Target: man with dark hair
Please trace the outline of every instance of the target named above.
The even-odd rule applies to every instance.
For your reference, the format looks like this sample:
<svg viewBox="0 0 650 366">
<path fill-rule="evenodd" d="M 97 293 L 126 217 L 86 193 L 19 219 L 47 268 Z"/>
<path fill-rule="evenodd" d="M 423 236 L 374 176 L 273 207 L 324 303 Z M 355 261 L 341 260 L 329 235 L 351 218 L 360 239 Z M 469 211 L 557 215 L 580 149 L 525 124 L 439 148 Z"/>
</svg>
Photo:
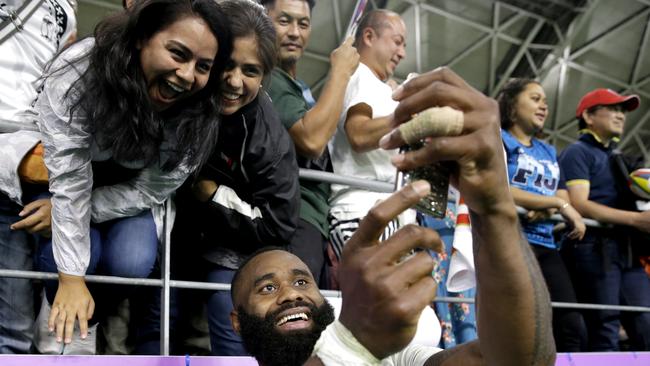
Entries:
<svg viewBox="0 0 650 366">
<path fill-rule="evenodd" d="M 307 45 L 311 31 L 311 12 L 314 6 L 314 0 L 261 0 L 276 28 L 278 52 L 278 65 L 273 71 L 268 91 L 282 122 L 289 132 L 296 147 L 298 164 L 300 168 L 331 172 L 332 170 L 327 143 L 334 133 L 341 110 L 346 85 L 358 64 L 359 56 L 350 38 L 330 54 L 331 67 L 328 80 L 324 86 L 318 102 L 315 102 L 308 87 L 296 77 L 297 63 L 302 56 Z M 329 233 L 327 218 L 330 189 L 329 184 L 302 180 L 301 185 L 301 197 L 300 220 L 296 232 L 288 248 L 306 263 L 319 283 L 325 284 L 325 255 Z"/>
<path fill-rule="evenodd" d="M 364 15 L 355 34 L 355 43 L 360 55 L 360 64 L 350 81 L 345 92 L 344 105 L 336 132 L 330 144 L 334 172 L 337 174 L 391 183 L 395 183 L 396 173 L 395 169 L 390 163 L 390 158 L 396 154 L 398 150 L 388 151 L 377 148 L 379 139 L 391 129 L 392 114 L 398 103 L 391 98 L 392 89 L 386 82 L 406 55 L 406 25 L 398 14 L 387 10 L 374 10 Z M 386 198 L 388 194 L 333 184 L 330 200 L 330 236 L 336 256 L 340 257 L 341 249 L 356 229 L 359 221 L 377 201 Z M 408 212 L 387 228 L 386 236 L 390 235 L 399 226 L 415 221 L 414 212 Z"/>
<path fill-rule="evenodd" d="M 650 281 L 638 259 L 638 250 L 643 250 L 649 245 L 636 235 L 637 231 L 650 232 L 650 211 L 638 212 L 627 188 L 617 184 L 618 169 L 616 144 L 623 131 L 627 112 L 635 110 L 639 105 L 639 96 L 623 96 L 609 89 L 597 89 L 586 94 L 579 103 L 576 112 L 582 134 L 578 141 L 566 148 L 559 157 L 561 172 L 560 187 L 568 190 L 572 204 L 581 215 L 615 227 L 604 228 L 588 227 L 583 240 L 565 243 L 563 247 L 563 255 L 572 274 L 579 302 L 619 305 L 650 306 Z M 650 351 L 650 313 L 636 312 L 627 312 L 621 315 L 619 311 L 605 310 L 584 311 L 588 331 L 589 351 L 618 351 L 619 326 L 622 321 L 635 351 Z"/>
<path fill-rule="evenodd" d="M 323 325 L 331 321 L 330 312 L 305 265 L 296 257 L 278 250 L 269 250 L 256 255 L 241 267 L 232 284 L 232 293 L 235 310 L 230 316 L 234 329 L 241 333 L 249 349 L 262 365 L 379 365 L 537 365 L 554 365 L 555 353 L 551 329 L 550 302 L 544 281 L 529 246 L 521 232 L 513 199 L 509 191 L 502 152 L 497 103 L 474 89 L 448 69 L 439 69 L 415 78 L 396 90 L 394 97 L 401 102 L 395 112 L 393 121 L 395 125 L 405 122 L 414 114 L 434 106 L 453 104 L 462 118 L 460 136 L 416 134 L 417 139 L 429 137 L 425 148 L 399 156 L 392 161 L 399 170 L 408 170 L 444 159 L 454 164 L 452 180 L 465 198 L 471 215 L 478 286 L 477 300 L 481 310 L 477 317 L 482 339 L 445 350 L 409 344 L 415 333 L 420 313 L 435 297 L 436 283 L 431 274 L 434 264 L 427 251 L 421 251 L 406 260 L 403 256 L 417 247 L 439 251 L 443 248 L 439 236 L 432 230 L 414 225 L 406 226 L 379 244 L 379 238 L 389 223 L 428 194 L 431 186 L 425 181 L 415 182 L 392 194 L 369 211 L 344 249 L 339 273 L 343 300 L 340 317 L 321 331 Z M 395 148 L 406 143 L 400 130 L 394 130 L 380 140 L 381 148 Z M 441 122 L 434 115 L 429 124 Z"/>
<path fill-rule="evenodd" d="M 334 311 L 330 304 L 321 296 L 317 285 L 306 264 L 294 255 L 279 247 L 269 247 L 255 253 L 242 265 L 233 278 L 231 295 L 236 309 L 230 314 L 233 327 L 241 336 L 247 351 L 263 365 L 299 365 L 310 357 L 313 347 L 323 330 L 334 321 Z"/>
</svg>

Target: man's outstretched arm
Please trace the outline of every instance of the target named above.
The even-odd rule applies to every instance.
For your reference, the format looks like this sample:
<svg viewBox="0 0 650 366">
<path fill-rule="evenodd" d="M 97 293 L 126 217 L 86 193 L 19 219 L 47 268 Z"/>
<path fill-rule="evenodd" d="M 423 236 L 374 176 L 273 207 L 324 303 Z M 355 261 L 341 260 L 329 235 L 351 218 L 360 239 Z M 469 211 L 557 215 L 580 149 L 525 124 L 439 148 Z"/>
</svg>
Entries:
<svg viewBox="0 0 650 366">
<path fill-rule="evenodd" d="M 528 243 L 521 233 L 513 199 L 509 191 L 499 132 L 499 116 L 497 103 L 471 87 L 449 69 L 438 69 L 413 79 L 397 90 L 394 96 L 401 102 L 395 113 L 396 123 L 406 122 L 413 114 L 435 106 L 449 106 L 463 113 L 464 122 L 461 134 L 457 136 L 425 137 L 429 143 L 421 149 L 398 157 L 393 161 L 399 170 L 408 170 L 438 161 L 453 161 L 455 166 L 451 181 L 459 189 L 469 208 L 472 222 L 477 282 L 477 304 L 479 341 L 450 352 L 433 355 L 431 362 L 440 359 L 444 365 L 460 364 L 460 360 L 477 360 L 489 365 L 552 365 L 555 358 L 554 342 L 552 337 L 550 301 L 543 278 Z M 399 131 L 395 130 L 380 143 L 383 148 L 395 148 L 404 144 Z"/>
</svg>

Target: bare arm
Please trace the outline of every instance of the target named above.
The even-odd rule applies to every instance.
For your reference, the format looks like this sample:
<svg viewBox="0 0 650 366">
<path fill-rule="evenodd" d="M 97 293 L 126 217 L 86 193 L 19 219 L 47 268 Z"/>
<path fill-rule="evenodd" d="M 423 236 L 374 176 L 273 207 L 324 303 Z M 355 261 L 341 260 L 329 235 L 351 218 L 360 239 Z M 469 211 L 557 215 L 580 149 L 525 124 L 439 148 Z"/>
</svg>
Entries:
<svg viewBox="0 0 650 366">
<path fill-rule="evenodd" d="M 588 184 L 577 184 L 567 186 L 571 202 L 584 217 L 588 217 L 600 222 L 605 223 L 631 226 L 646 232 L 650 232 L 650 211 L 639 212 L 622 210 L 603 205 L 588 199 L 590 188 Z"/>
<path fill-rule="evenodd" d="M 516 204 L 526 209 L 535 211 L 544 210 L 548 213 L 541 213 L 545 218 L 556 212 L 560 213 L 566 221 L 568 225 L 571 229 L 568 234 L 569 238 L 574 239 L 581 239 L 586 231 L 586 227 L 580 214 L 574 207 L 570 205 L 567 193 L 563 190 L 559 190 L 555 196 L 545 196 L 524 191 L 515 187 L 511 187 L 511 192 Z M 534 211 L 526 217 L 533 222 L 537 216 Z"/>
<path fill-rule="evenodd" d="M 483 365 L 482 361 L 479 341 L 477 340 L 467 343 L 458 345 L 452 348 L 444 350 L 432 356 L 425 362 L 425 366 L 463 365 L 464 366 L 481 366 Z"/>
<path fill-rule="evenodd" d="M 390 132 L 393 127 L 392 123 L 393 119 L 392 115 L 372 119 L 372 109 L 366 104 L 362 103 L 351 107 L 348 112 L 345 124 L 345 129 L 348 140 L 353 150 L 358 153 L 370 151 L 379 148 L 378 143 L 382 136 Z"/>
<path fill-rule="evenodd" d="M 560 209 L 566 202 L 558 196 L 546 196 L 525 191 L 511 186 L 512 195 L 515 201 L 515 204 L 529 210 Z"/>
<path fill-rule="evenodd" d="M 498 108 L 495 102 L 469 86 L 450 70 L 442 68 L 412 79 L 396 92 L 395 97 L 401 102 L 395 112 L 395 120 L 399 123 L 408 120 L 413 114 L 433 106 L 447 105 L 464 112 L 464 127 L 461 135 L 429 138 L 429 144 L 419 150 L 395 157 L 393 161 L 399 170 L 408 170 L 442 160 L 456 162 L 456 168 L 451 180 L 464 197 L 471 214 L 478 285 L 477 304 L 480 341 L 477 352 L 474 346 L 467 346 L 457 351 L 456 357 L 489 365 L 553 365 L 555 352 L 551 329 L 551 309 L 548 293 L 536 261 L 519 228 L 514 202 L 509 191 L 499 132 Z M 397 129 L 382 141 L 381 146 L 386 149 L 395 148 L 404 143 Z M 450 359 L 445 364 L 453 364 Z"/>
<path fill-rule="evenodd" d="M 349 37 L 339 48 L 334 50 L 330 56 L 330 61 L 332 66 L 328 80 L 316 105 L 291 127 L 289 131 L 298 152 L 305 157 L 318 158 L 323 152 L 328 142 L 334 133 L 342 110 L 346 88 L 350 78 L 358 66 L 359 56 L 356 49 L 352 45 L 353 38 Z"/>
</svg>

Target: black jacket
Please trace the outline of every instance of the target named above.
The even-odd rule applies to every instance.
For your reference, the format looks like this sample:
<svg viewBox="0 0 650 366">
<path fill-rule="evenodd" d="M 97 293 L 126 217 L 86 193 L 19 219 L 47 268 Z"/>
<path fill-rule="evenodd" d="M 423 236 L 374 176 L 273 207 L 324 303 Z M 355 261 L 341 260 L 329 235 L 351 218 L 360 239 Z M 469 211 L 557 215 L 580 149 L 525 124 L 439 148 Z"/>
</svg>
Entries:
<svg viewBox="0 0 650 366">
<path fill-rule="evenodd" d="M 298 171 L 293 143 L 272 105 L 269 97 L 263 92 L 256 99 L 231 116 L 223 116 L 220 125 L 218 143 L 207 164 L 202 169 L 198 177 L 214 180 L 219 187 L 212 200 L 207 203 L 194 203 L 193 215 L 201 233 L 204 250 L 208 251 L 216 246 L 228 248 L 242 254 L 248 254 L 262 247 L 270 245 L 287 246 L 297 227 L 300 199 Z"/>
</svg>

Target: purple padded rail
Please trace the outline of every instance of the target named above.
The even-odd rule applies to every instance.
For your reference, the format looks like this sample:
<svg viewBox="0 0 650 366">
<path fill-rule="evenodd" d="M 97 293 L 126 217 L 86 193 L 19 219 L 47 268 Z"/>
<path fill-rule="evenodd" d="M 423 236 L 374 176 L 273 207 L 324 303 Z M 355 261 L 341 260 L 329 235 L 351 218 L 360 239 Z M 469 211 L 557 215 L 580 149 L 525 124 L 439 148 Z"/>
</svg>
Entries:
<svg viewBox="0 0 650 366">
<path fill-rule="evenodd" d="M 31 355 L 0 355 L 0 365 L 5 366 L 256 366 L 257 364 L 254 359 L 247 357 L 240 357 L 170 356 L 166 357 L 158 356 L 53 356 Z M 614 365 L 637 366 L 650 366 L 650 352 L 625 353 L 600 353 L 558 354 L 556 366 L 610 366 Z"/>
</svg>

